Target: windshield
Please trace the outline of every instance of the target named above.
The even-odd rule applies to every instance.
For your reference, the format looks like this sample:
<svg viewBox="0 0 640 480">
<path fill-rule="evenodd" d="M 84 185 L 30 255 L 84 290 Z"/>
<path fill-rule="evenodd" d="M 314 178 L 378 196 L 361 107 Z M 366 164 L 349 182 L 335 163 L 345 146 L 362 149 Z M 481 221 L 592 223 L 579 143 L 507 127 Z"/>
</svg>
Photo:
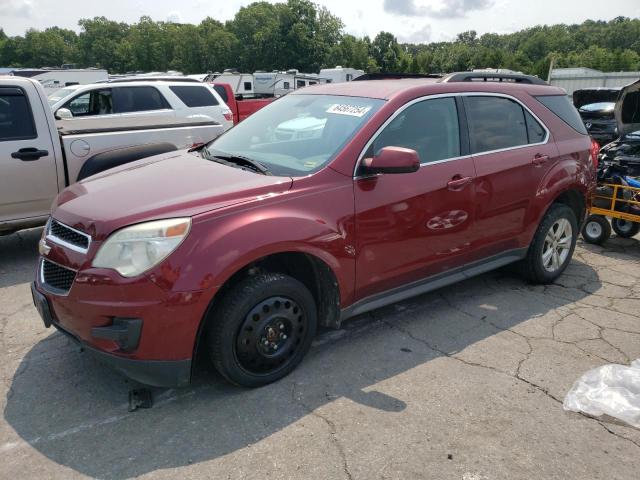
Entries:
<svg viewBox="0 0 640 480">
<path fill-rule="evenodd" d="M 77 87 L 67 87 L 58 90 L 52 93 L 48 97 L 48 102 L 51 107 L 60 100 L 68 96 L 77 90 Z"/>
<path fill-rule="evenodd" d="M 384 102 L 383 100 L 357 97 L 321 95 L 289 95 L 279 99 L 251 116 L 208 145 L 206 149 L 207 156 L 242 156 L 263 164 L 275 175 L 303 176 L 316 172 L 333 159 L 341 149 L 378 109 Z"/>
</svg>

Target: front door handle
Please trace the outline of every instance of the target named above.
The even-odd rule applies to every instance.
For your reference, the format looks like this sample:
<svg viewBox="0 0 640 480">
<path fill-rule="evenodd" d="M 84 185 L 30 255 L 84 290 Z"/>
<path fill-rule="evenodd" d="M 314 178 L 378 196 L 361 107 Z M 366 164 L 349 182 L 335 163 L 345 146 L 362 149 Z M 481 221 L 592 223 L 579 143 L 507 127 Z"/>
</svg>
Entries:
<svg viewBox="0 0 640 480">
<path fill-rule="evenodd" d="M 472 177 L 469 176 L 463 177 L 460 175 L 455 175 L 447 184 L 448 189 L 454 191 L 461 190 L 468 184 L 472 182 Z"/>
<path fill-rule="evenodd" d="M 37 160 L 42 157 L 50 154 L 47 150 L 40 150 L 36 148 L 30 147 L 28 148 L 22 148 L 15 152 L 11 153 L 11 157 L 17 159 L 24 161 L 32 161 Z"/>
<path fill-rule="evenodd" d="M 536 154 L 532 160 L 532 164 L 535 166 L 540 166 L 547 162 L 549 160 L 549 156 L 548 155 Z"/>
</svg>

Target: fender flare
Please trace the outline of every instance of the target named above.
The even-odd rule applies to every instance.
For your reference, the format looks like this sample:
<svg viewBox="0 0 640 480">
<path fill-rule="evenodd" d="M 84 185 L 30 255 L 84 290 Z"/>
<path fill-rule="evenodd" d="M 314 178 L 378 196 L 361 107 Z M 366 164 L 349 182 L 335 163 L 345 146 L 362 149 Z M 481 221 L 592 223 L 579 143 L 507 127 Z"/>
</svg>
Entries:
<svg viewBox="0 0 640 480">
<path fill-rule="evenodd" d="M 131 146 L 99 153 L 91 157 L 82 165 L 76 181 L 79 181 L 93 175 L 112 168 L 144 158 L 177 150 L 176 146 L 168 142 Z"/>
</svg>

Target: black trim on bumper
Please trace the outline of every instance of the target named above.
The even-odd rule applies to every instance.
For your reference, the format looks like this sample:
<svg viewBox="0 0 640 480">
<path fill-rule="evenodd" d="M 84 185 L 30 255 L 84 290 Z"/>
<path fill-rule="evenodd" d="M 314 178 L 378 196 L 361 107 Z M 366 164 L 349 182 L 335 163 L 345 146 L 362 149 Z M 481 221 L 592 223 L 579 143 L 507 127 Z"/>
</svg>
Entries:
<svg viewBox="0 0 640 480">
<path fill-rule="evenodd" d="M 160 387 L 182 387 L 190 384 L 191 374 L 191 360 L 171 361 L 143 360 L 133 360 L 121 357 L 100 351 L 86 345 L 82 346 L 100 361 L 108 365 L 124 375 L 136 381 L 146 385 Z"/>
</svg>

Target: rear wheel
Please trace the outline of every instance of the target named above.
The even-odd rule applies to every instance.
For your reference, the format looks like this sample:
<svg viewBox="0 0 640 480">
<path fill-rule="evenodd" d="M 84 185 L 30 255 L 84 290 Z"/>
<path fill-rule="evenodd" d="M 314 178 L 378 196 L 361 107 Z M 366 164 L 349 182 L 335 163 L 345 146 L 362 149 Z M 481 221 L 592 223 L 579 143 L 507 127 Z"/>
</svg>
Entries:
<svg viewBox="0 0 640 480">
<path fill-rule="evenodd" d="M 640 232 L 640 223 L 636 222 L 632 222 L 627 220 L 615 218 L 612 221 L 612 227 L 616 234 L 621 237 L 625 238 L 629 238 L 633 237 Z"/>
<path fill-rule="evenodd" d="M 226 294 L 214 309 L 208 339 L 211 358 L 215 367 L 226 379 L 240 386 L 256 387 L 273 382 L 287 375 L 298 365 L 309 349 L 316 332 L 317 320 L 316 306 L 312 295 L 302 283 L 287 275 L 272 273 L 253 276 L 241 281 Z"/>
<path fill-rule="evenodd" d="M 526 257 L 523 263 L 525 276 L 531 281 L 537 283 L 551 283 L 564 271 L 571 259 L 575 246 L 578 231 L 576 218 L 572 209 L 563 204 L 553 204 L 545 215 L 537 230 Z"/>
<path fill-rule="evenodd" d="M 611 226 L 606 217 L 599 215 L 589 215 L 582 230 L 582 235 L 585 241 L 592 244 L 602 245 L 611 235 Z"/>
</svg>

